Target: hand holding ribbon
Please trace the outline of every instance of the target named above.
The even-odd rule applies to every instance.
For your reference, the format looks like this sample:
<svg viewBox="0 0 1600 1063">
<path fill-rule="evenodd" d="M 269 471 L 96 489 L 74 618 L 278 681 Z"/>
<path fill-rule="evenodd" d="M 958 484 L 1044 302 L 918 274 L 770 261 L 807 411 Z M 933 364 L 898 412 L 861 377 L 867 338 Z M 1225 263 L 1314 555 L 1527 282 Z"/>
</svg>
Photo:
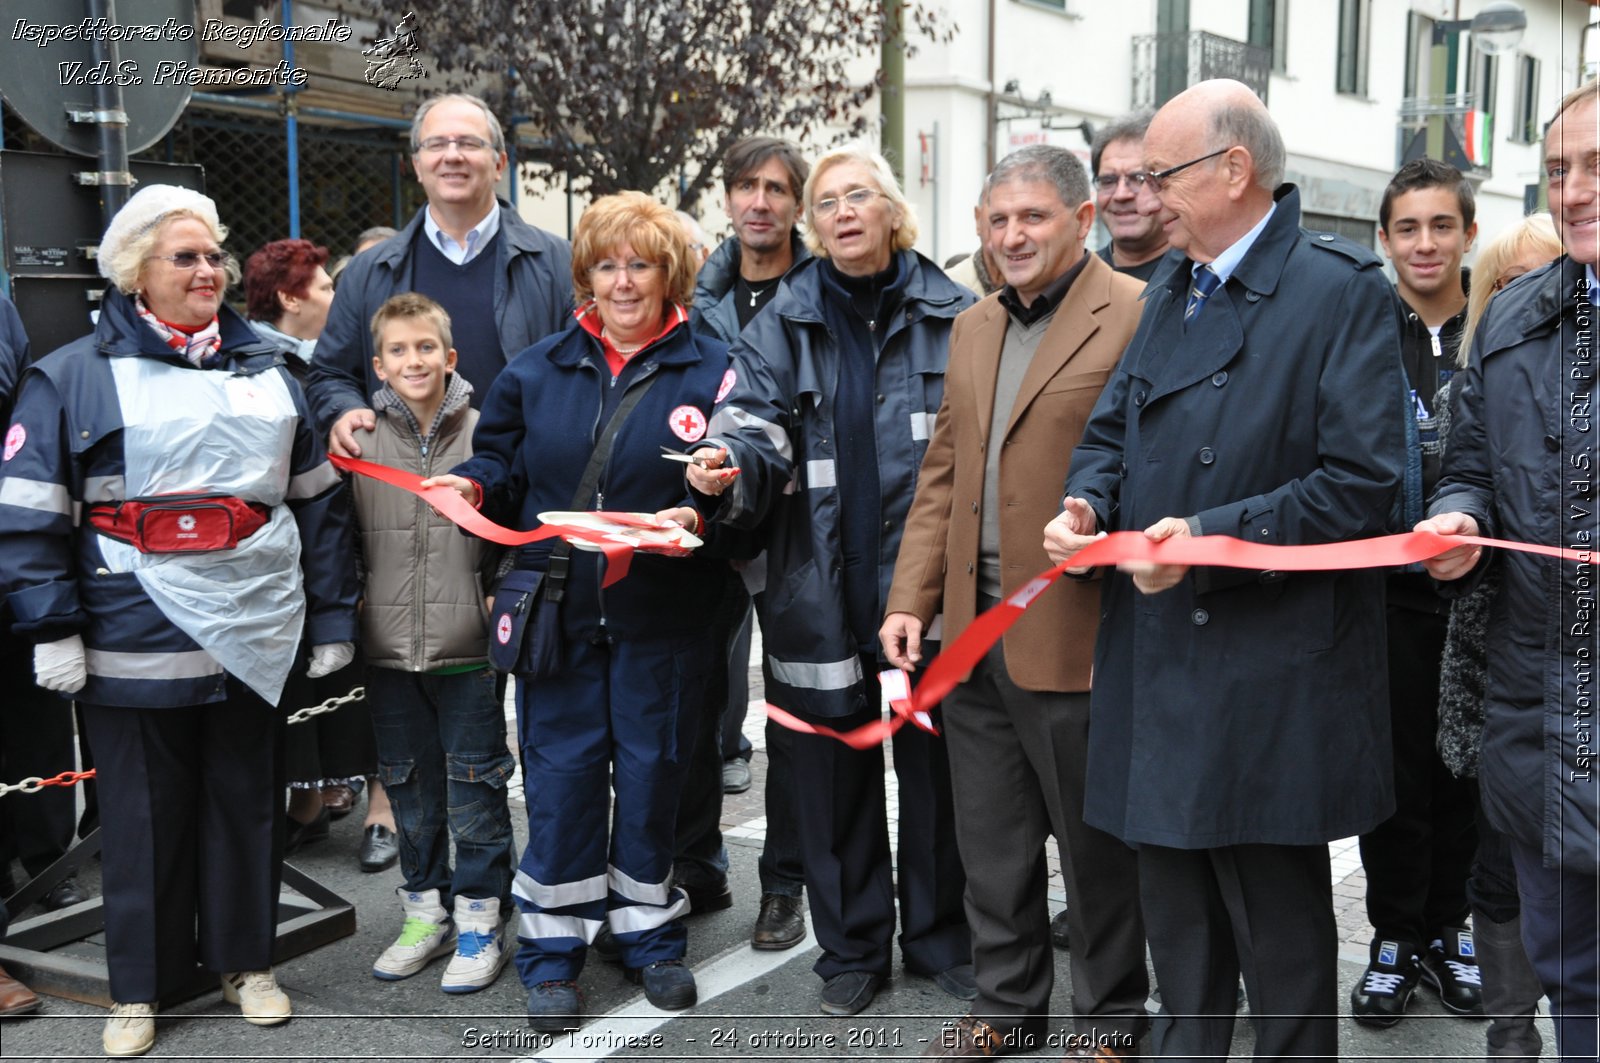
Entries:
<svg viewBox="0 0 1600 1063">
<path fill-rule="evenodd" d="M 1204 565 L 1270 571 L 1318 571 L 1400 567 L 1433 559 L 1471 559 L 1471 564 L 1458 566 L 1462 575 L 1476 562 L 1479 547 L 1494 547 L 1574 561 L 1591 561 L 1594 552 L 1484 538 L 1473 534 L 1444 534 L 1437 525 L 1466 527 L 1443 516 L 1419 524 L 1413 532 L 1348 542 L 1290 546 L 1259 544 L 1225 536 L 1173 536 L 1156 542 L 1143 532 L 1117 532 L 1093 539 L 974 619 L 973 623 L 929 663 L 921 681 L 899 705 L 892 694 L 890 700 L 896 716 L 844 733 L 805 724 L 770 704 L 768 716 L 790 729 L 837 738 L 856 748 L 866 748 L 893 734 L 907 719 L 922 718 L 959 684 L 1037 597 L 1067 573 L 1105 565 L 1191 566 Z M 1082 526 L 1068 515 L 1064 533 L 1083 539 Z M 1477 526 L 1464 517 L 1475 533 Z"/>
<path fill-rule="evenodd" d="M 424 487 L 422 478 L 406 471 L 361 460 L 330 455 L 329 459 L 337 468 L 369 477 L 410 492 L 427 502 L 444 517 L 478 537 L 506 546 L 518 546 L 560 536 L 569 540 L 580 539 L 595 544 L 605 556 L 607 563 L 602 585 L 608 587 L 625 577 L 631 564 L 633 547 L 595 530 L 563 525 L 545 525 L 530 531 L 517 531 L 500 526 L 479 513 L 453 482 L 472 483 L 459 477 L 440 476 L 432 478 L 431 486 Z"/>
</svg>

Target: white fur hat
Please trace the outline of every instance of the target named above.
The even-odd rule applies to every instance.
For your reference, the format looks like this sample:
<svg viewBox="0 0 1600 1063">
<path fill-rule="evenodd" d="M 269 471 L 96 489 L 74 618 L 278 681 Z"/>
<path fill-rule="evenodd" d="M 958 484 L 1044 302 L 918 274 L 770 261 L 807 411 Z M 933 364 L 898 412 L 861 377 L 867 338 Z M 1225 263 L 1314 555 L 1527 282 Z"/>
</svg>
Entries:
<svg viewBox="0 0 1600 1063">
<path fill-rule="evenodd" d="M 215 202 L 205 195 L 179 186 L 156 184 L 146 186 L 137 191 L 113 217 L 101 240 L 97 258 L 99 272 L 105 279 L 116 281 L 112 271 L 121 251 L 132 241 L 158 224 L 167 216 L 176 211 L 191 212 L 199 217 L 215 232 L 223 232 Z"/>
</svg>

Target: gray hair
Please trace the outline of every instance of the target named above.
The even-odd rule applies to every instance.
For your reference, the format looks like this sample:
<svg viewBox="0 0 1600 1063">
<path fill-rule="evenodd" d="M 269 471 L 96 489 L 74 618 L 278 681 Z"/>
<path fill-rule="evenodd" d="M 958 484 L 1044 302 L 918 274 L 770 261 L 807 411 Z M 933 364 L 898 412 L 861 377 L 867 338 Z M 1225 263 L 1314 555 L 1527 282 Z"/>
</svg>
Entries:
<svg viewBox="0 0 1600 1063">
<path fill-rule="evenodd" d="M 357 236 L 355 243 L 356 249 L 363 249 L 364 245 L 373 246 L 396 235 L 397 231 L 394 227 L 380 225 L 367 228 Z"/>
<path fill-rule="evenodd" d="M 678 210 L 674 212 L 683 228 L 689 242 L 691 250 L 698 251 L 707 249 L 711 246 L 709 238 L 695 217 L 686 211 Z"/>
<path fill-rule="evenodd" d="M 1050 145 L 1029 145 L 1011 153 L 1001 160 L 985 182 L 984 200 L 995 186 L 1014 180 L 1030 180 L 1047 182 L 1053 185 L 1063 204 L 1072 209 L 1092 198 L 1088 176 L 1080 160 L 1068 149 Z"/>
<path fill-rule="evenodd" d="M 807 247 L 818 257 L 827 258 L 827 251 L 815 229 L 812 199 L 819 179 L 827 170 L 838 164 L 850 162 L 860 163 L 872 172 L 881 192 L 889 201 L 900 222 L 899 228 L 895 231 L 892 247 L 896 252 L 911 248 L 915 244 L 919 231 L 915 212 L 903 193 L 887 160 L 879 153 L 863 144 L 857 143 L 837 148 L 826 153 L 813 164 L 803 191 L 803 203 L 808 224 L 804 236 Z"/>
<path fill-rule="evenodd" d="M 1265 107 L 1258 104 L 1253 106 L 1237 105 L 1222 105 L 1211 114 L 1211 142 L 1218 147 L 1243 146 L 1250 154 L 1255 167 L 1257 184 L 1269 191 L 1274 191 L 1283 179 L 1285 164 L 1285 148 L 1280 131 Z"/>
<path fill-rule="evenodd" d="M 1147 108 L 1121 116 L 1113 120 L 1095 134 L 1091 147 L 1090 158 L 1091 171 L 1095 176 L 1099 176 L 1101 159 L 1104 151 L 1110 144 L 1125 140 L 1133 140 L 1142 143 L 1155 112 Z"/>
<path fill-rule="evenodd" d="M 449 93 L 434 96 L 423 102 L 414 114 L 409 137 L 411 154 L 416 154 L 420 149 L 421 129 L 426 116 L 434 107 L 446 103 L 464 103 L 478 108 L 484 116 L 490 135 L 491 144 L 496 153 L 505 153 L 505 139 L 500 122 L 484 100 L 476 95 L 461 93 Z"/>
</svg>

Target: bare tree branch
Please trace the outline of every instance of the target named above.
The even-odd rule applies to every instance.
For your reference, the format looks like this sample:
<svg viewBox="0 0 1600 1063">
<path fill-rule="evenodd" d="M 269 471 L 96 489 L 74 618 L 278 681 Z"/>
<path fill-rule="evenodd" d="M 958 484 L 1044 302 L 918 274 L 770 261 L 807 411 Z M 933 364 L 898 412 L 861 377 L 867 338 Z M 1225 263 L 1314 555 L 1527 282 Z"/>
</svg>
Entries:
<svg viewBox="0 0 1600 1063">
<path fill-rule="evenodd" d="M 898 0 L 400 0 L 372 0 L 381 20 L 394 21 L 415 10 L 419 41 L 438 58 L 450 86 L 477 85 L 505 124 L 515 117 L 533 121 L 547 142 L 538 158 L 553 169 L 548 181 L 598 195 L 629 189 L 656 191 L 671 181 L 678 207 L 688 210 L 712 187 L 716 165 L 727 148 L 741 136 L 761 132 L 802 137 L 823 126 L 842 128 L 834 140 L 863 136 L 868 127 L 860 112 L 878 90 L 877 79 L 863 83 L 849 76 L 854 59 L 876 55 L 885 31 L 884 4 L 899 4 L 907 34 L 940 41 L 953 37 L 955 26 L 931 8 Z"/>
</svg>

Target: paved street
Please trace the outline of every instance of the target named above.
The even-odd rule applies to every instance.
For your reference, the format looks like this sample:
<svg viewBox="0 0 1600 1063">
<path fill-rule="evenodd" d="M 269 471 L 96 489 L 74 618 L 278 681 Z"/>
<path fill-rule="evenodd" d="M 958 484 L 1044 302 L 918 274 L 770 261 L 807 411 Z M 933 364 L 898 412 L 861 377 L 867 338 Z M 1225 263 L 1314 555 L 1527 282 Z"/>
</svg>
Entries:
<svg viewBox="0 0 1600 1063">
<path fill-rule="evenodd" d="M 818 979 L 809 970 L 819 954 L 812 939 L 787 952 L 762 953 L 747 947 L 759 894 L 755 866 L 764 829 L 760 797 L 765 770 L 761 718 L 753 707 L 744 727 L 756 747 L 755 784 L 748 793 L 728 798 L 725 813 L 736 901 L 730 910 L 690 918 L 690 961 L 697 973 L 701 1003 L 686 1013 L 654 1010 L 616 968 L 593 962 L 581 978 L 591 1019 L 576 1035 L 542 1039 L 525 1025 L 525 993 L 510 966 L 495 985 L 474 995 L 448 997 L 437 990 L 442 960 L 406 982 L 382 983 L 369 976 L 370 963 L 398 931 L 398 869 L 374 875 L 361 874 L 354 859 L 361 832 L 359 813 L 334 825 L 332 837 L 298 854 L 297 865 L 357 907 L 356 934 L 279 965 L 278 976 L 294 1003 L 295 1018 L 281 1027 L 251 1028 L 213 991 L 163 1013 L 152 1059 L 364 1060 L 485 1058 L 538 1060 L 915 1058 L 964 1007 L 926 980 L 900 969 L 867 1012 L 851 1019 L 829 1019 L 817 1012 Z M 1372 1031 L 1341 1021 L 1341 1053 L 1348 1060 L 1482 1058 L 1484 1023 L 1454 1018 L 1423 990 L 1404 1021 L 1389 1031 Z M 99 1058 L 103 1010 L 49 998 L 39 1016 L 0 1023 L 0 1058 L 54 1060 Z M 1362 907 L 1362 876 L 1354 838 L 1330 847 L 1341 934 L 1340 991 L 1346 995 L 1365 963 L 1368 934 Z M 1066 1012 L 1071 997 L 1066 954 L 1057 952 L 1056 1012 Z M 1251 1038 L 1248 1021 L 1240 1018 L 1233 1058 L 1249 1058 Z M 1060 877 L 1052 854 L 1051 907 L 1061 905 Z M 67 948 L 88 956 L 101 950 L 93 939 Z M 1027 1058 L 1060 1058 L 1060 1048 L 1047 1048 Z M 1058 1039 L 1071 1029 L 1063 1016 L 1053 1023 Z M 1546 1057 L 1553 1057 L 1553 1038 L 1545 1022 Z M 526 835 L 525 823 L 517 822 L 519 845 Z M 513 821 L 522 821 L 520 795 Z"/>
</svg>

